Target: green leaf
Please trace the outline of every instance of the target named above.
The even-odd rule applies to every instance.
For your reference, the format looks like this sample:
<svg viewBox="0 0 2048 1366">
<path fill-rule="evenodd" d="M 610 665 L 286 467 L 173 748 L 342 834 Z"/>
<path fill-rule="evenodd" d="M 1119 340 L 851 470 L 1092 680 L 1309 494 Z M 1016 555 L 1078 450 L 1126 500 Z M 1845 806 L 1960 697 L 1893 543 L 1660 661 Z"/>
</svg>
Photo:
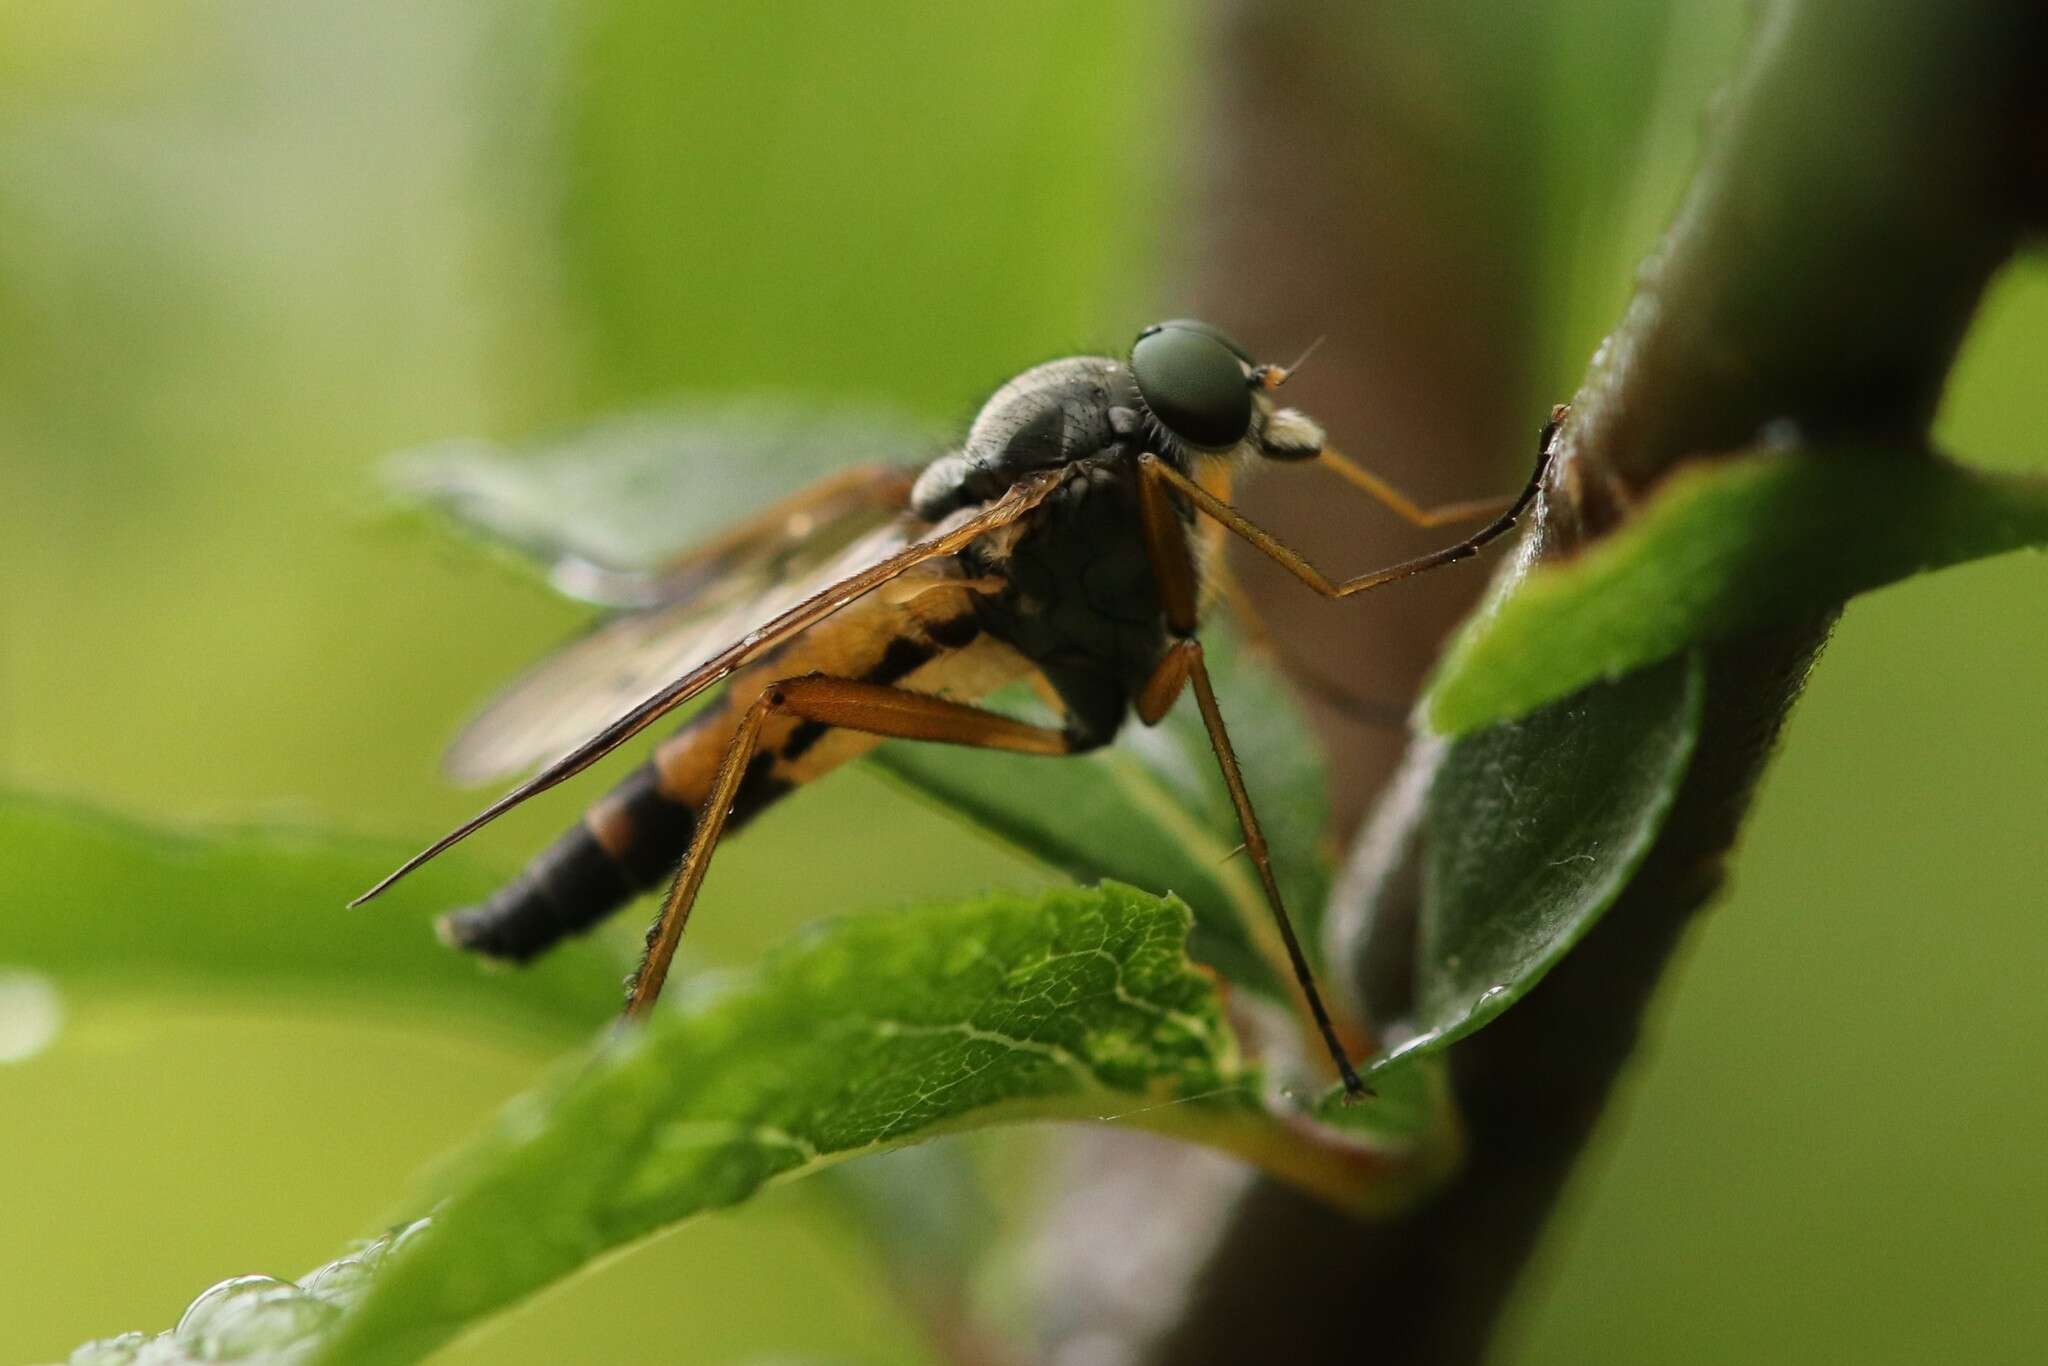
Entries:
<svg viewBox="0 0 2048 1366">
<path fill-rule="evenodd" d="M 819 1172 L 847 1158 L 991 1123 L 1029 1119 L 1111 1120 L 1221 1146 L 1363 1214 L 1401 1209 L 1442 1175 L 1454 1155 L 1439 1076 L 1427 1072 L 1320 1125 L 1288 1104 L 1271 1110 L 1224 1017 L 1213 981 L 1184 956 L 1190 913 L 1180 903 L 1115 886 L 843 918 L 814 928 L 746 974 L 698 981 L 638 1034 L 614 1037 L 508 1108 L 494 1132 L 439 1171 L 420 1201 L 434 1213 L 294 1282 L 242 1276 L 204 1292 L 170 1333 L 88 1343 L 74 1359 L 96 1365 L 217 1359 L 378 1364 L 415 1361 L 466 1328 L 614 1250 L 698 1213 L 743 1201 L 767 1184 Z"/>
<path fill-rule="evenodd" d="M 1242 836 L 1198 713 L 1190 697 L 1154 730 L 1131 723 L 1113 746 L 1081 758 L 1056 761 L 899 743 L 882 747 L 874 761 L 954 815 L 970 820 L 1027 854 L 1083 883 L 1111 878 L 1182 897 L 1196 912 L 1189 952 L 1234 982 L 1286 1000 L 1287 960 L 1250 863 L 1238 850 Z M 1305 721 L 1283 683 L 1224 629 L 1211 628 L 1203 638 L 1218 696 L 1268 840 L 1282 892 L 1304 943 L 1314 947 L 1329 888 L 1326 770 Z"/>
<path fill-rule="evenodd" d="M 804 477 L 858 458 L 905 458 L 931 449 L 909 421 L 869 409 L 761 397 L 735 402 L 682 404 L 619 416 L 515 455 L 480 442 L 451 442 L 403 457 L 395 464 L 397 488 L 476 544 L 552 569 L 552 583 L 574 596 L 580 562 L 645 569 L 789 492 Z M 1287 959 L 1249 862 L 1236 853 L 1242 837 L 1191 699 L 1154 731 L 1131 724 L 1116 745 L 1090 756 L 1056 762 L 928 745 L 890 744 L 874 760 L 940 806 L 1080 882 L 1114 879 L 1183 897 L 1197 913 L 1191 952 L 1232 980 L 1280 1000 L 1286 996 Z M 1220 625 L 1205 632 L 1212 676 L 1272 850 L 1282 891 L 1305 944 L 1315 945 L 1329 880 L 1325 767 L 1305 721 L 1284 684 Z"/>
<path fill-rule="evenodd" d="M 1436 1130 L 1453 1108 L 1448 1075 L 1437 1056 L 1427 1055 L 1404 1058 L 1400 1065 L 1381 1065 L 1372 1077 L 1373 1098 L 1369 1104 L 1356 1102 L 1338 1087 L 1324 1096 L 1315 1107 L 1316 1120 L 1337 1133 L 1356 1134 L 1366 1141 L 1383 1143 L 1391 1136 L 1401 1135 L 1421 1139 Z"/>
<path fill-rule="evenodd" d="M 1618 530 L 1568 560 L 1537 566 L 1506 582 L 1456 638 L 1434 677 L 1424 706 L 1432 726 L 1441 733 L 1462 734 L 1533 709 L 1597 680 L 1621 676 L 1684 649 L 1825 610 L 1861 592 L 1931 569 L 2048 542 L 2048 478 L 1986 473 L 1918 454 L 1889 451 L 1765 451 L 1683 465 Z"/>
<path fill-rule="evenodd" d="M 1583 936 L 1621 893 L 1653 843 L 1689 766 L 1699 730 L 1704 687 L 1698 654 L 1692 652 L 1614 683 L 1598 684 L 1530 715 L 1453 741 L 1435 772 L 1425 810 L 1425 856 L 1414 1033 L 1367 1069 L 1373 1084 L 1408 1060 L 1438 1051 L 1479 1029 L 1525 994 Z"/>
<path fill-rule="evenodd" d="M 822 404 L 786 394 L 688 400 L 618 415 L 512 450 L 484 440 L 456 439 L 401 453 L 388 464 L 387 480 L 399 503 L 428 509 L 430 525 L 454 531 L 475 547 L 515 552 L 500 562 L 549 571 L 557 589 L 581 597 L 574 566 L 591 565 L 625 571 L 646 570 L 795 491 L 813 478 L 861 461 L 906 464 L 934 455 L 941 445 L 927 427 L 878 405 Z"/>
<path fill-rule="evenodd" d="M 395 864 L 410 848 L 279 828 L 182 833 L 144 826 L 71 804 L 0 791 L 0 882 L 7 890 L 5 914 L 0 914 L 0 965 L 25 967 L 49 975 L 65 990 L 186 988 L 292 1001 L 323 999 L 369 1009 L 372 1001 L 488 1014 L 554 1036 L 581 1035 L 616 1009 L 618 965 L 596 944 L 578 941 L 521 974 L 479 972 L 473 960 L 446 948 L 418 920 L 388 912 L 344 909 L 346 899 Z M 495 880 L 459 856 L 423 868 L 421 904 L 453 906 L 490 892 Z"/>
<path fill-rule="evenodd" d="M 412 1362 L 459 1331 L 613 1250 L 697 1213 L 742 1201 L 766 1184 L 814 1172 L 846 1158 L 1001 1119 L 1116 1119 L 1296 1165 L 1296 1178 L 1348 1184 L 1353 1203 L 1370 1207 L 1404 1179 L 1400 1146 L 1317 1151 L 1263 1110 L 1209 979 L 1185 959 L 1186 907 L 1120 886 L 850 917 L 814 929 L 727 987 L 696 990 L 637 1035 L 613 1040 L 542 1093 L 513 1103 L 495 1134 L 442 1172 L 432 1227 L 397 1255 L 317 1359 L 327 1363 Z"/>
</svg>

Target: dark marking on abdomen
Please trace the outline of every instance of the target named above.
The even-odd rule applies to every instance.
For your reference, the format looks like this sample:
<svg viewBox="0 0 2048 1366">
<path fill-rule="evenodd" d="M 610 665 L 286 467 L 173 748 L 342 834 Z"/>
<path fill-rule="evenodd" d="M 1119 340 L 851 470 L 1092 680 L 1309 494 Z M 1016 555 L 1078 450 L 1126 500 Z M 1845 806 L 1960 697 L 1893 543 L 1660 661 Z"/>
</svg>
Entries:
<svg viewBox="0 0 2048 1366">
<path fill-rule="evenodd" d="M 458 947 L 514 962 L 527 962 L 565 938 L 587 931 L 638 895 L 659 885 L 671 874 L 688 848 L 696 823 L 692 809 L 660 791 L 658 770 L 650 763 L 637 767 L 581 821 L 536 858 L 519 877 L 481 904 L 451 913 L 441 921 L 443 937 Z"/>
<path fill-rule="evenodd" d="M 806 719 L 793 726 L 780 749 L 780 755 L 787 762 L 796 762 L 832 729 L 827 723 Z"/>
<path fill-rule="evenodd" d="M 889 641 L 878 660 L 859 677 L 858 681 L 893 686 L 943 654 L 959 650 L 972 643 L 981 633 L 981 625 L 970 610 L 953 617 L 922 622 L 922 636 L 899 635 Z M 810 751 L 832 728 L 829 724 L 805 718 L 793 725 L 777 751 L 784 763 L 794 764 Z"/>
<path fill-rule="evenodd" d="M 947 619 L 928 622 L 925 633 L 932 644 L 942 650 L 951 651 L 963 648 L 974 641 L 981 633 L 982 625 L 971 610 Z"/>
<path fill-rule="evenodd" d="M 443 939 L 456 946 L 495 958 L 524 963 L 565 938 L 585 931 L 630 899 L 635 889 L 628 884 L 626 872 L 586 826 L 579 823 L 548 847 L 515 880 L 481 904 L 450 913 L 439 922 Z"/>
<path fill-rule="evenodd" d="M 568 936 L 586 932 L 640 893 L 664 885 L 688 850 L 697 826 L 697 812 L 662 789 L 662 769 L 652 761 L 633 770 L 575 826 L 529 864 L 519 877 L 481 904 L 453 912 L 441 920 L 444 938 L 460 947 L 514 962 L 526 962 Z M 831 732 L 827 724 L 800 719 L 786 731 L 779 746 L 757 750 L 739 784 L 725 829 L 732 834 L 796 787 L 798 779 L 786 771 Z M 983 628 L 972 610 L 951 617 L 924 621 L 886 640 L 864 669 L 852 664 L 862 681 L 893 686 L 943 654 L 972 644 Z M 708 710 L 684 728 L 685 735 L 701 726 L 729 728 L 736 713 L 729 705 Z M 782 660 L 795 673 L 806 672 L 805 660 L 785 647 Z"/>
<path fill-rule="evenodd" d="M 863 681 L 881 684 L 894 684 L 932 660 L 938 652 L 936 647 L 923 640 L 900 634 L 889 641 L 880 660 L 863 677 Z"/>
<path fill-rule="evenodd" d="M 660 771 L 650 762 L 635 769 L 592 813 L 592 820 L 614 821 L 622 837 L 613 841 L 614 855 L 625 868 L 637 889 L 651 889 L 670 875 L 688 847 L 696 825 L 695 813 L 686 805 L 660 791 Z"/>
</svg>

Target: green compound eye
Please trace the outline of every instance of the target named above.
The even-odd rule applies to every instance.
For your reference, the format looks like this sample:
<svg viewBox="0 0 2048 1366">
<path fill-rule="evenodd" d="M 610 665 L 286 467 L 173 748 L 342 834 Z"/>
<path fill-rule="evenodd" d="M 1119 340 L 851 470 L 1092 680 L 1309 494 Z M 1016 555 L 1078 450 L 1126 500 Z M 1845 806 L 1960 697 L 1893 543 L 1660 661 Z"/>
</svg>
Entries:
<svg viewBox="0 0 2048 1366">
<path fill-rule="evenodd" d="M 1215 328 L 1193 320 L 1178 320 L 1149 327 L 1140 334 L 1131 352 L 1130 367 L 1144 401 L 1153 414 L 1176 435 L 1198 448 L 1224 450 L 1243 439 L 1250 427 L 1253 405 L 1245 365 L 1250 363 L 1244 350 Z"/>
</svg>

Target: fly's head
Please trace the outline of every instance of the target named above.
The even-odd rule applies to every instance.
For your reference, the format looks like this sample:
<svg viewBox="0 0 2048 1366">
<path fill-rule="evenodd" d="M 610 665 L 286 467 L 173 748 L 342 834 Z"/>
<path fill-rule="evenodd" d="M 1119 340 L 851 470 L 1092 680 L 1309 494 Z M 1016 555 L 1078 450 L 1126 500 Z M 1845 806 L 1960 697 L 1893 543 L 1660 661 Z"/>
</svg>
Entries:
<svg viewBox="0 0 2048 1366">
<path fill-rule="evenodd" d="M 1258 362 L 1240 345 L 1211 324 L 1185 318 L 1152 325 L 1139 333 L 1130 353 L 1129 368 L 1153 436 L 1184 464 L 1199 456 L 1222 457 L 1244 454 L 1285 461 L 1311 459 L 1323 451 L 1326 436 L 1320 426 L 1296 409 L 1275 407 L 1273 394 L 1289 377 L 1290 369 Z"/>
</svg>

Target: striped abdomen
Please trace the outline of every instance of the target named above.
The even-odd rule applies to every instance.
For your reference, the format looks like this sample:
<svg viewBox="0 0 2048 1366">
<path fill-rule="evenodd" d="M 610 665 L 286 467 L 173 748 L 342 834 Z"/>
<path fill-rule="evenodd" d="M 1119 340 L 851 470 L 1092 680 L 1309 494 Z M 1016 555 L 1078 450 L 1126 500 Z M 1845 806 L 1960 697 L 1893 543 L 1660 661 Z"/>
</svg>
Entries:
<svg viewBox="0 0 2048 1366">
<path fill-rule="evenodd" d="M 443 938 L 459 947 L 515 962 L 530 960 L 567 936 L 586 931 L 636 896 L 665 884 L 689 846 L 698 816 L 743 713 L 767 686 L 779 680 L 816 673 L 883 683 L 971 701 L 1027 673 L 1030 667 L 1013 649 L 982 632 L 958 565 L 948 560 L 925 566 L 844 609 L 734 676 L 723 695 L 698 714 L 528 866 L 518 878 L 480 905 L 453 912 L 440 922 Z M 736 797 L 725 833 L 731 833 L 783 795 L 879 744 L 875 737 L 771 714 Z"/>
</svg>

